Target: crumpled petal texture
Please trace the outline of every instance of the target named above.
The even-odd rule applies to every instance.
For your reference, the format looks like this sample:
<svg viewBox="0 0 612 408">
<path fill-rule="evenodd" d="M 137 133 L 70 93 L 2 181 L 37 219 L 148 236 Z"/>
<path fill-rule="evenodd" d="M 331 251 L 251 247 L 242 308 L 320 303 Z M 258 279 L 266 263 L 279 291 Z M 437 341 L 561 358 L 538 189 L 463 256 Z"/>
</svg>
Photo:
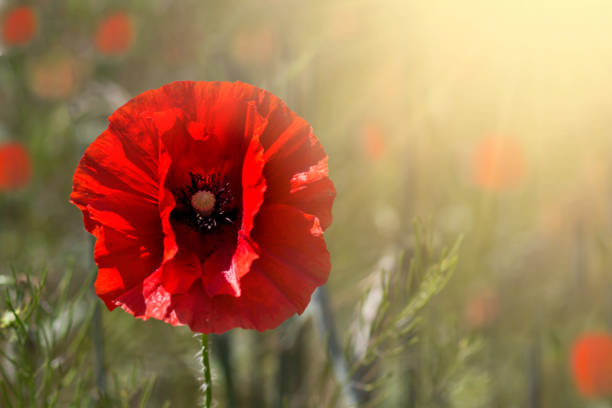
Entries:
<svg viewBox="0 0 612 408">
<path fill-rule="evenodd" d="M 316 288 L 326 282 L 331 267 L 323 233 L 332 221 L 331 209 L 336 192 L 328 175 L 327 156 L 308 123 L 291 111 L 280 99 L 266 91 L 241 82 L 174 82 L 156 90 L 147 91 L 131 100 L 111 115 L 109 127 L 88 147 L 75 172 L 70 200 L 83 212 L 85 228 L 97 238 L 94 257 L 99 269 L 94 289 L 110 310 L 119 307 L 139 318 L 155 318 L 174 325 L 188 325 L 194 332 L 221 333 L 235 327 L 262 330 L 272 329 L 294 314 L 303 312 Z M 203 218 L 189 206 L 188 197 L 196 188 L 209 189 L 216 194 L 214 218 Z"/>
</svg>

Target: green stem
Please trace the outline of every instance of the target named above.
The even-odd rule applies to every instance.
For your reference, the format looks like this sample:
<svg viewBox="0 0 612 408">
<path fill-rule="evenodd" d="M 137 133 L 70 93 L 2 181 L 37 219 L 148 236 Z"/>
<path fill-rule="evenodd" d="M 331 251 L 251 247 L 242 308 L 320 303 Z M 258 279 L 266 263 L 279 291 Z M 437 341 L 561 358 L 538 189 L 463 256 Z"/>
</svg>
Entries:
<svg viewBox="0 0 612 408">
<path fill-rule="evenodd" d="M 203 407 L 206 408 L 210 408 L 212 401 L 212 386 L 210 365 L 209 358 L 209 352 L 208 335 L 203 333 L 201 338 L 202 348 L 202 355 L 203 377 L 203 387 L 205 394 L 204 404 Z"/>
</svg>

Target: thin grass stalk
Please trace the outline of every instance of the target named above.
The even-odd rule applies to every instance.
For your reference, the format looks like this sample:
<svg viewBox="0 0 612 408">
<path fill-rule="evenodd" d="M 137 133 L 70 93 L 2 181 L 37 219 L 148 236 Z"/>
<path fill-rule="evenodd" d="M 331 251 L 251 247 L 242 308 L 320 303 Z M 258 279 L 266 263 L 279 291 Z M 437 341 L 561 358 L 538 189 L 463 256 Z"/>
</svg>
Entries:
<svg viewBox="0 0 612 408">
<path fill-rule="evenodd" d="M 342 393 L 346 403 L 350 406 L 360 406 L 361 401 L 353 383 L 343 351 L 338 339 L 332 310 L 329 301 L 329 296 L 325 285 L 318 288 L 313 295 L 312 302 L 315 309 L 315 319 L 323 337 L 326 342 L 334 373 L 341 387 Z"/>
<path fill-rule="evenodd" d="M 94 373 L 99 396 L 103 399 L 106 394 L 107 389 L 106 384 L 106 375 L 104 362 L 105 360 L 102 319 L 101 303 L 94 297 L 95 304 L 91 324 L 91 333 L 94 350 Z M 92 252 L 95 244 L 93 237 L 91 238 Z M 95 280 L 95 274 L 94 276 L 94 282 Z"/>
<path fill-rule="evenodd" d="M 529 359 L 527 368 L 528 372 L 528 399 L 527 403 L 528 408 L 540 408 L 541 392 L 540 367 L 540 358 L 539 335 L 537 335 L 530 347 L 529 354 Z"/>
</svg>

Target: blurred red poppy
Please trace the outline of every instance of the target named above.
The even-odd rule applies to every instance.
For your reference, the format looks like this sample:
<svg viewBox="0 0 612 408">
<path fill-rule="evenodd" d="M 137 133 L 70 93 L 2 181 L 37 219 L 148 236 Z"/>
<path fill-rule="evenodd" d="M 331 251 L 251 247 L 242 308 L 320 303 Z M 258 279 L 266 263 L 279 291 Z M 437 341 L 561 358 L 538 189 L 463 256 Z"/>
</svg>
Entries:
<svg viewBox="0 0 612 408">
<path fill-rule="evenodd" d="M 67 98 L 75 89 L 78 83 L 79 75 L 77 62 L 72 57 L 60 54 L 49 54 L 31 66 L 29 80 L 29 84 L 32 92 L 42 99 L 49 100 L 58 100 Z"/>
<path fill-rule="evenodd" d="M 485 138 L 481 141 L 476 148 L 473 160 L 473 174 L 475 183 L 482 188 L 488 190 L 502 190 L 518 186 L 522 182 L 524 177 L 526 164 L 522 148 L 520 144 L 517 140 L 511 138 L 494 136 Z"/>
<path fill-rule="evenodd" d="M 612 337 L 606 333 L 587 333 L 578 338 L 574 344 L 571 353 L 571 362 L 574 378 L 578 390 L 583 396 L 592 397 L 612 395 Z"/>
<path fill-rule="evenodd" d="M 375 161 L 379 160 L 383 155 L 386 149 L 385 137 L 384 132 L 380 126 L 375 122 L 368 122 L 363 125 L 362 131 L 363 133 L 363 144 L 366 155 L 370 160 Z"/>
<path fill-rule="evenodd" d="M 268 65 L 273 62 L 275 54 L 279 51 L 278 33 L 273 29 L 264 25 L 263 27 L 247 29 L 238 32 L 234 38 L 233 42 L 232 57 L 242 65 L 249 66 L 254 65 L 259 66 Z"/>
<path fill-rule="evenodd" d="M 95 43 L 99 52 L 106 55 L 117 56 L 123 54 L 129 50 L 133 43 L 134 35 L 133 24 L 131 16 L 124 12 L 117 12 L 108 16 L 101 21 L 97 29 Z"/>
<path fill-rule="evenodd" d="M 86 229 L 96 236 L 95 257 L 99 269 L 95 286 L 97 293 L 111 310 L 118 306 L 140 318 L 156 318 L 174 325 L 188 324 L 194 332 L 220 333 L 235 327 L 263 330 L 273 328 L 295 313 L 303 312 L 315 288 L 327 281 L 330 265 L 323 232 L 331 222 L 331 209 L 336 190 L 328 177 L 327 156 L 307 123 L 286 107 L 280 99 L 265 91 L 244 83 L 206 82 L 175 82 L 158 89 L 145 92 L 118 109 L 110 118 L 110 126 L 86 151 L 74 175 L 71 201 L 82 210 Z"/>
<path fill-rule="evenodd" d="M 337 41 L 349 40 L 357 33 L 360 27 L 360 18 L 357 7 L 354 3 L 339 3 L 336 7 L 336 11 L 330 14 L 330 21 L 328 25 L 330 31 L 331 39 Z"/>
<path fill-rule="evenodd" d="M 5 44 L 10 46 L 17 45 L 26 45 L 32 40 L 36 32 L 37 21 L 36 16 L 31 7 L 25 6 L 20 6 L 11 10 L 3 17 L 2 24 L 2 31 L 4 42 Z"/>
<path fill-rule="evenodd" d="M 18 189 L 24 187 L 29 183 L 31 176 L 31 163 L 29 154 L 26 148 L 17 142 L 11 142 L 0 145 L 0 191 L 6 191 Z"/>
<path fill-rule="evenodd" d="M 496 291 L 489 289 L 480 292 L 473 296 L 467 303 L 465 311 L 465 315 L 467 322 L 471 327 L 478 328 L 488 326 L 495 321 L 499 313 L 499 297 Z"/>
</svg>

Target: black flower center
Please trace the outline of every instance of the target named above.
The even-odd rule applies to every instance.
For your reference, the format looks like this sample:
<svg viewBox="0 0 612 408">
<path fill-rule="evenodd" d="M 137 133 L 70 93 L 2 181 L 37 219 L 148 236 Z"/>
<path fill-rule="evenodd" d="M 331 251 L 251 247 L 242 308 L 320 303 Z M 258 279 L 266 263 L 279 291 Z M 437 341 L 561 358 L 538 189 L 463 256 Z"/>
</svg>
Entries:
<svg viewBox="0 0 612 408">
<path fill-rule="evenodd" d="M 216 173 L 203 176 L 199 174 L 189 173 L 191 181 L 189 185 L 175 192 L 176 206 L 171 215 L 172 220 L 183 222 L 195 230 L 206 233 L 211 232 L 223 225 L 234 224 L 238 215 L 238 209 L 235 204 L 235 198 L 230 184 L 226 177 Z"/>
</svg>

